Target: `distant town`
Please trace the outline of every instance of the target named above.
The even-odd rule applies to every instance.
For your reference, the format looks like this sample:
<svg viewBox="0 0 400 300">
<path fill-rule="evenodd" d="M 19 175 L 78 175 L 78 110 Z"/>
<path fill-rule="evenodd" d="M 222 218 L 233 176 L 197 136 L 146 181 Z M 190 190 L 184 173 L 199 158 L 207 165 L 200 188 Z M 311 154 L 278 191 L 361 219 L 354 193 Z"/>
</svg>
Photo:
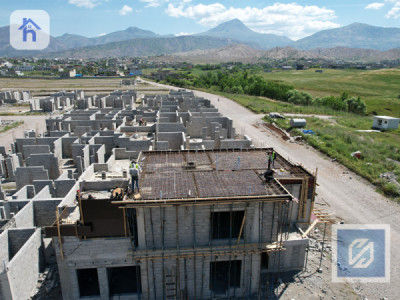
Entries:
<svg viewBox="0 0 400 300">
<path fill-rule="evenodd" d="M 161 57 L 150 58 L 114 58 L 92 59 L 42 59 L 33 57 L 29 58 L 0 58 L 0 77 L 28 77 L 59 78 L 102 77 L 132 77 L 146 75 L 148 78 L 156 80 L 164 80 L 166 76 L 176 76 L 173 71 L 179 69 L 192 69 L 196 64 L 185 62 L 175 62 L 166 60 Z M 303 70 L 313 68 L 318 72 L 322 72 L 316 69 L 360 69 L 360 70 L 393 68 L 400 66 L 400 59 L 394 60 L 383 60 L 379 62 L 359 62 L 340 60 L 310 59 L 302 59 L 298 60 L 288 59 L 269 59 L 268 61 L 255 64 L 246 64 L 239 62 L 229 62 L 217 64 L 218 68 L 229 70 L 236 66 L 244 68 L 263 68 L 266 72 L 270 72 L 278 70 Z M 143 69 L 154 69 L 157 71 L 152 71 L 145 74 Z"/>
</svg>

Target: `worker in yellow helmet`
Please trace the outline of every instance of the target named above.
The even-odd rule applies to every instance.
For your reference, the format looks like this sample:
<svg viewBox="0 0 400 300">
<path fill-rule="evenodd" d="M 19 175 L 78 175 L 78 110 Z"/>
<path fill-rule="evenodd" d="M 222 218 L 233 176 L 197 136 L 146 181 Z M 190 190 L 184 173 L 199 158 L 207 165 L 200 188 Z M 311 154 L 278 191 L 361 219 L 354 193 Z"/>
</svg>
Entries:
<svg viewBox="0 0 400 300">
<path fill-rule="evenodd" d="M 139 177 L 140 173 L 142 170 L 137 162 L 138 161 L 132 161 L 129 172 L 130 172 L 131 178 L 132 189 L 132 193 L 134 193 L 135 187 L 136 184 L 137 191 L 140 192 L 139 183 Z"/>
</svg>

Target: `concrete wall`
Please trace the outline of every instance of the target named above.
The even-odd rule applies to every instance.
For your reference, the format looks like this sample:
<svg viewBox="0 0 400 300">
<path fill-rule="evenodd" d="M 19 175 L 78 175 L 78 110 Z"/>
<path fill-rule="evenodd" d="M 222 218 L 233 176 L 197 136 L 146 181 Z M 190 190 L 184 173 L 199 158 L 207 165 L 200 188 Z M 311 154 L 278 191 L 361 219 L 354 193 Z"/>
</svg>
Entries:
<svg viewBox="0 0 400 300">
<path fill-rule="evenodd" d="M 19 230 L 9 230 L 9 235 L 14 243 L 23 238 L 25 239 L 27 234 L 29 233 L 29 239 L 25 241 L 23 245 L 8 264 L 8 270 L 7 274 L 13 299 L 29 299 L 33 292 L 37 284 L 40 267 L 41 245 L 41 234 L 40 229 L 36 229 Z"/>
<path fill-rule="evenodd" d="M 95 144 L 103 144 L 105 147 L 105 153 L 107 159 L 111 154 L 112 149 L 115 148 L 116 144 L 115 146 L 114 136 L 98 136 L 100 137 L 95 137 Z"/>
<path fill-rule="evenodd" d="M 72 158 L 72 153 L 71 146 L 73 143 L 78 141 L 78 138 L 74 137 L 63 137 L 62 140 L 62 157 L 65 158 Z"/>
<path fill-rule="evenodd" d="M 58 207 L 60 211 L 63 206 L 72 206 L 75 202 L 76 196 L 76 192 L 79 188 L 79 182 L 76 182 L 75 184 L 70 190 L 60 203 Z"/>
<path fill-rule="evenodd" d="M 61 203 L 62 199 L 48 199 L 46 200 L 36 200 L 32 201 L 33 205 L 33 207 L 35 226 L 38 227 L 51 226 L 56 220 L 56 212 L 57 206 Z"/>
<path fill-rule="evenodd" d="M 26 199 L 30 199 L 34 197 L 35 193 L 35 191 L 34 186 L 30 185 L 26 185 L 17 192 L 11 196 L 13 200 L 19 199 L 21 200 Z"/>
<path fill-rule="evenodd" d="M 191 257 L 178 259 L 172 258 L 165 258 L 163 262 L 158 258 L 150 260 L 135 261 L 132 256 L 127 256 L 132 250 L 128 238 L 112 239 L 80 240 L 74 237 L 64 237 L 64 253 L 72 253 L 61 261 L 59 254 L 58 239 L 54 237 L 64 300 L 79 299 L 79 289 L 77 279 L 76 270 L 84 268 L 97 268 L 100 286 L 101 296 L 95 299 L 109 299 L 108 280 L 106 273 L 107 267 L 128 266 L 140 266 L 142 293 L 141 298 L 146 299 L 163 299 L 163 287 L 164 275 L 174 269 L 176 274 L 180 274 L 179 284 L 177 288 L 178 292 L 188 287 L 188 299 L 208 299 L 216 296 L 210 292 L 210 272 L 211 262 L 233 260 L 232 256 L 227 255 Z M 229 291 L 230 295 L 243 295 L 247 298 L 258 293 L 258 285 L 260 269 L 260 255 L 254 254 L 243 255 L 239 254 L 234 258 L 241 261 L 240 280 L 240 287 L 232 287 Z M 137 295 L 133 294 L 118 299 L 137 299 Z"/>
<path fill-rule="evenodd" d="M 279 263 L 273 263 L 274 261 L 278 261 L 281 263 L 279 268 L 279 272 L 298 271 L 304 270 L 305 262 L 305 256 L 306 250 L 309 240 L 307 239 L 301 239 L 297 240 L 289 240 L 284 242 L 284 247 L 286 250 L 275 253 L 270 251 L 269 260 L 269 272 L 277 272 Z"/>
<path fill-rule="evenodd" d="M 204 206 L 178 207 L 178 233 L 177 235 L 176 211 L 176 207 L 154 208 L 144 208 L 138 209 L 138 228 L 143 229 L 139 231 L 139 249 L 160 249 L 164 246 L 165 248 L 188 247 L 195 245 L 198 247 L 205 246 L 209 246 L 211 242 L 214 246 L 227 244 L 226 240 L 210 240 L 211 224 L 211 213 L 221 211 L 242 211 L 246 210 L 246 221 L 244 229 L 242 242 L 247 244 L 252 243 L 258 243 L 260 231 L 262 238 L 262 242 L 272 242 L 276 241 L 276 236 L 278 220 L 278 212 L 280 204 L 267 202 L 265 203 L 250 203 L 247 207 L 243 204 L 233 204 L 232 208 L 228 205 L 214 205 L 214 207 Z M 164 239 L 161 227 L 163 223 L 164 233 Z M 193 232 L 193 224 L 195 228 L 195 232 Z"/>
<path fill-rule="evenodd" d="M 119 143 L 118 143 L 120 148 L 125 148 L 130 151 L 136 151 L 149 150 L 152 145 L 153 145 L 153 141 L 148 139 L 147 140 L 133 139 L 120 137 L 119 139 Z"/>
<path fill-rule="evenodd" d="M 157 132 L 182 132 L 186 133 L 187 131 L 183 124 L 181 123 L 158 123 L 157 126 Z"/>
<path fill-rule="evenodd" d="M 76 272 L 76 269 L 87 268 L 94 268 L 94 263 L 98 267 L 134 264 L 133 259 L 127 256 L 127 254 L 132 245 L 129 238 L 117 238 L 80 240 L 74 237 L 63 237 L 64 253 L 69 253 L 64 260 L 60 260 L 60 252 L 57 238 L 53 238 L 55 243 L 55 247 L 59 269 L 63 298 L 65 300 L 72 300 L 79 299 L 79 290 Z M 106 288 L 107 290 L 102 290 L 102 295 L 101 299 L 109 299 L 107 283 L 105 282 L 106 276 L 103 280 L 100 285 L 102 289 Z"/>
<path fill-rule="evenodd" d="M 23 159 L 25 160 L 32 154 L 50 153 L 50 147 L 47 145 L 24 145 L 22 146 L 23 150 L 22 152 L 23 154 Z"/>
<path fill-rule="evenodd" d="M 50 151 L 53 153 L 54 153 L 57 146 L 54 143 L 60 138 L 56 137 L 45 137 L 41 138 L 37 138 L 37 145 L 48 145 L 50 147 Z"/>
<path fill-rule="evenodd" d="M 65 179 L 61 180 L 56 180 L 54 181 L 55 189 L 55 197 L 60 198 L 62 198 L 66 196 L 74 185 L 75 185 L 76 181 L 73 179 Z"/>
<path fill-rule="evenodd" d="M 36 145 L 36 138 L 18 138 L 15 140 L 16 152 L 22 153 L 24 157 L 23 149 L 23 145 Z"/>
<path fill-rule="evenodd" d="M 58 158 L 53 154 L 52 153 L 48 154 L 42 153 L 44 154 L 33 154 L 31 155 L 27 158 L 26 163 L 27 167 L 39 166 L 43 166 L 48 172 L 48 174 L 49 178 L 54 180 L 58 178 L 60 174 Z"/>
<path fill-rule="evenodd" d="M 157 142 L 168 142 L 168 149 L 177 150 L 181 150 L 181 146 L 185 146 L 182 137 L 182 133 L 180 132 L 161 132 L 163 133 L 158 133 L 157 138 Z M 165 150 L 163 149 L 155 149 L 158 150 Z"/>
<path fill-rule="evenodd" d="M 43 166 L 35 166 L 31 167 L 20 167 L 16 169 L 16 184 L 17 190 L 21 189 L 24 186 L 28 184 L 32 185 L 34 180 L 47 180 L 49 179 L 48 175 L 48 171 L 43 168 Z"/>
<path fill-rule="evenodd" d="M 44 188 L 48 189 L 51 195 L 54 195 L 55 193 L 54 187 L 53 185 L 53 181 L 51 180 L 34 180 L 33 183 L 35 190 L 37 193 L 41 192 Z"/>
<path fill-rule="evenodd" d="M 10 247 L 9 243 L 8 234 L 8 229 L 0 234 L 0 261 L 3 262 L 3 261 L 8 262 L 9 260 L 9 247 Z M 1 273 L 5 271 L 3 267 L 5 266 L 3 265 L 0 266 Z"/>
<path fill-rule="evenodd" d="M 17 228 L 22 228 L 33 227 L 35 226 L 34 217 L 34 213 L 32 201 L 31 201 L 26 205 L 14 216 L 15 222 Z"/>
<path fill-rule="evenodd" d="M 38 192 L 34 198 L 32 199 L 34 200 L 38 200 L 52 198 L 49 185 L 45 185 L 41 190 L 38 190 Z M 50 183 L 52 183 L 51 181 Z"/>
</svg>

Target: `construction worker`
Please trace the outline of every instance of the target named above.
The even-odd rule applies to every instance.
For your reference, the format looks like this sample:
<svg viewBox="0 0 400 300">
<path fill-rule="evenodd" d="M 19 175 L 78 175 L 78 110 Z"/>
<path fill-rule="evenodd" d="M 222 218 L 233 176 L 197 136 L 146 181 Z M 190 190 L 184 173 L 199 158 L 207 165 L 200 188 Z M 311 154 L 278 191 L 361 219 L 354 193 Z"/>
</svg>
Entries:
<svg viewBox="0 0 400 300">
<path fill-rule="evenodd" d="M 131 176 L 132 192 L 133 193 L 134 193 L 135 187 L 136 184 L 137 191 L 140 192 L 139 183 L 139 175 L 142 170 L 137 162 L 138 161 L 132 161 L 130 170 L 129 171 Z"/>
<path fill-rule="evenodd" d="M 275 150 L 272 150 L 272 168 L 275 169 L 274 163 L 276 158 L 276 154 Z"/>
<path fill-rule="evenodd" d="M 269 151 L 268 154 L 268 168 L 269 170 L 271 166 L 272 167 L 273 162 L 272 151 Z"/>
</svg>

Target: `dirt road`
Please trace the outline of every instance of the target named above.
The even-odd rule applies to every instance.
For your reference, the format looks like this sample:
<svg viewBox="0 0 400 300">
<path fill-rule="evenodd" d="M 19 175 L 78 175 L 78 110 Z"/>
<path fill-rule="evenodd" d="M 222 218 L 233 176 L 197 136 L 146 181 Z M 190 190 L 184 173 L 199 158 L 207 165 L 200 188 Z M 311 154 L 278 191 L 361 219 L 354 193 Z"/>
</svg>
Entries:
<svg viewBox="0 0 400 300">
<path fill-rule="evenodd" d="M 15 138 L 24 138 L 24 131 L 27 130 L 34 129 L 38 133 L 43 133 L 46 129 L 45 119 L 49 117 L 46 115 L 19 115 L 21 116 L 14 115 L 16 116 L 1 116 L 0 118 L 3 120 L 7 120 L 24 121 L 24 123 L 19 126 L 15 128 L 0 134 L 0 146 L 5 146 L 7 152 L 10 148 L 11 149 L 10 145 L 14 142 Z"/>
<path fill-rule="evenodd" d="M 400 206 L 387 198 L 376 192 L 374 186 L 362 178 L 341 165 L 332 161 L 325 155 L 310 147 L 286 142 L 270 133 L 262 127 L 253 126 L 256 122 L 261 121 L 262 115 L 256 115 L 235 102 L 226 98 L 208 93 L 195 91 L 195 95 L 212 100 L 212 104 L 216 106 L 223 115 L 230 117 L 237 132 L 246 134 L 252 139 L 255 146 L 262 146 L 273 147 L 282 155 L 295 162 L 301 163 L 310 171 L 315 171 L 318 167 L 318 176 L 317 201 L 325 206 L 326 210 L 333 213 L 340 218 L 347 224 L 390 224 L 391 230 L 391 283 L 371 283 L 359 284 L 358 293 L 367 299 L 400 299 Z M 175 90 L 175 87 L 168 87 Z"/>
</svg>

